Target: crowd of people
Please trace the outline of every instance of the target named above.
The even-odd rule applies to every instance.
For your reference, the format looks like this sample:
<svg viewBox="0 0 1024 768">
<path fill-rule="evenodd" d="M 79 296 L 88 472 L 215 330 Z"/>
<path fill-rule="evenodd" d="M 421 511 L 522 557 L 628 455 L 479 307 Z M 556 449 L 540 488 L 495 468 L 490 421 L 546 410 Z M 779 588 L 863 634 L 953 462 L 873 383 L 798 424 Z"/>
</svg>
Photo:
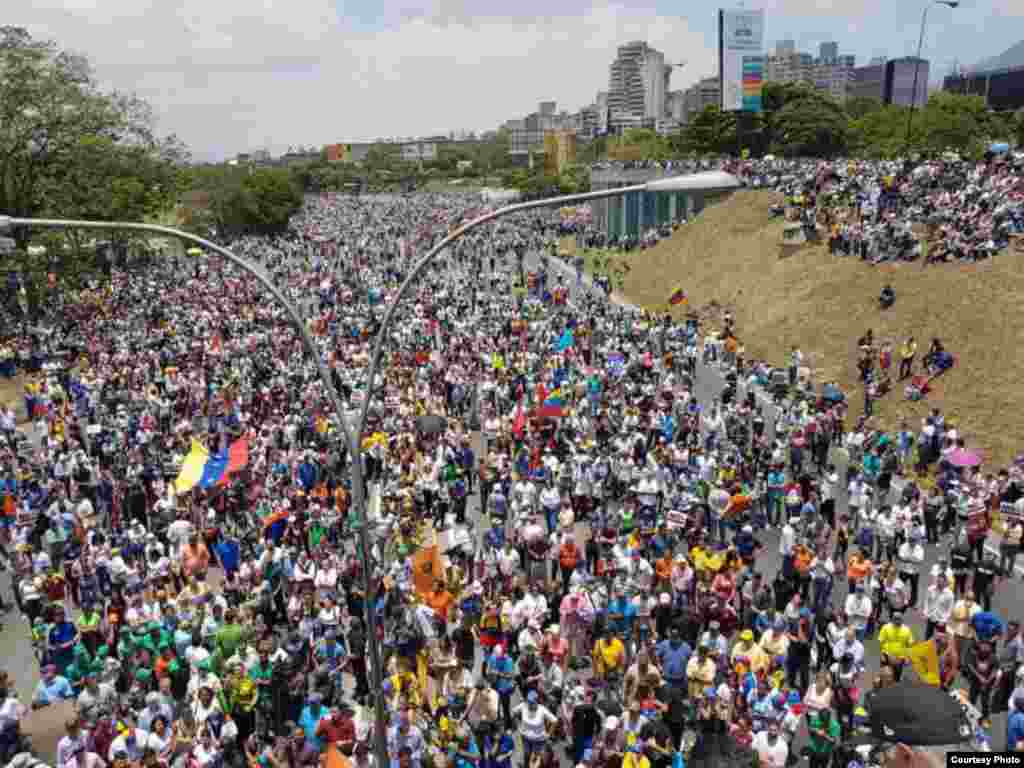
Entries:
<svg viewBox="0 0 1024 768">
<path fill-rule="evenodd" d="M 1024 154 L 988 153 L 982 161 L 973 162 L 954 155 L 917 163 L 857 160 L 828 162 L 767 158 L 726 164 L 753 187 L 784 191 L 790 207 L 804 211 L 824 226 L 831 251 L 877 264 L 889 260 L 922 260 L 925 264 L 949 261 L 976 261 L 991 257 L 1008 246 L 1011 235 L 1024 233 Z"/>
<path fill-rule="evenodd" d="M 364 374 L 384 309 L 426 249 L 479 207 L 466 196 L 324 197 L 310 198 L 284 237 L 238 239 L 231 248 L 259 264 L 300 308 L 349 413 L 371 397 L 370 423 L 359 459 L 369 498 L 370 553 L 359 550 L 350 453 L 316 372 L 286 316 L 251 279 L 215 257 L 172 258 L 144 273 L 120 272 L 67 300 L 48 328 L 24 325 L 2 340 L 23 369 L 26 424 L 11 403 L 3 409 L 0 483 L 16 603 L 42 670 L 30 700 L 18 701 L 17 669 L 0 676 L 0 747 L 6 760 L 23 748 L 16 724 L 35 710 L 75 702 L 56 752 L 56 766 L 375 766 L 373 703 L 385 703 L 388 760 L 400 768 L 548 768 L 562 763 L 605 768 L 721 764 L 755 752 L 765 767 L 847 765 L 877 690 L 917 676 L 953 692 L 963 685 L 978 729 L 964 740 L 985 749 L 990 713 L 1009 708 L 1006 740 L 1012 750 L 1024 741 L 1024 641 L 1017 621 L 995 614 L 993 600 L 1011 576 L 1024 531 L 1011 513 L 998 562 L 986 550 L 993 512 L 1024 512 L 1019 467 L 993 475 L 947 460 L 964 442 L 936 410 L 906 441 L 846 421 L 844 405 L 794 376 L 776 408 L 758 396 L 781 370 L 701 339 L 735 338 L 739 331 L 651 315 L 615 303 L 550 255 L 556 218 L 523 215 L 465 237 L 425 273 L 389 334 L 384 375 L 367 391 Z M 912 450 L 936 480 L 929 489 L 900 479 Z M 186 483 L 183 465 L 204 452 L 222 466 Z M 384 649 L 384 684 L 373 686 L 366 651 L 377 640 Z M 917 642 L 932 637 L 935 667 L 909 662 Z M 925 637 L 911 629 L 916 609 L 928 620 Z"/>
</svg>

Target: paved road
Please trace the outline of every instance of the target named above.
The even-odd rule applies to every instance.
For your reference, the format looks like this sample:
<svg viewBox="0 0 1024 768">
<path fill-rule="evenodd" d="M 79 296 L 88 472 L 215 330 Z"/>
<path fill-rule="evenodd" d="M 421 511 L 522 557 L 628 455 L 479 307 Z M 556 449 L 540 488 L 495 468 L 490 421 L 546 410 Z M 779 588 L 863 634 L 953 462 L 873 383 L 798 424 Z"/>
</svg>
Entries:
<svg viewBox="0 0 1024 768">
<path fill-rule="evenodd" d="M 0 666 L 10 674 L 23 701 L 29 700 L 38 678 L 38 668 L 29 640 L 27 623 L 17 613 L 10 613 L 5 618 L 0 634 L 0 653 L 5 657 Z M 994 610 L 1005 619 L 1024 617 L 1024 598 L 1016 580 L 1000 585 L 994 600 Z M 696 395 L 706 404 L 717 396 L 723 385 L 722 375 L 715 369 L 700 365 L 696 379 Z M 765 548 L 758 561 L 758 569 L 767 575 L 775 573 L 780 567 L 777 532 L 769 531 L 761 536 Z M 866 646 L 866 661 L 869 675 L 877 671 L 879 660 L 877 641 L 867 641 Z M 927 572 L 948 545 L 928 546 L 923 572 Z M 1005 715 L 995 717 L 994 730 L 995 747 L 999 748 L 1004 743 Z M 906 621 L 918 637 L 923 637 L 924 623 L 920 613 L 910 612 Z M 0 587 L 6 603 L 10 601 L 11 579 L 9 573 L 0 575 Z M 566 280 L 571 292 L 575 292 L 575 277 L 571 269 L 552 259 L 557 269 L 563 269 L 570 279 Z M 839 606 L 846 595 L 844 584 L 836 584 L 834 603 Z M 769 429 L 773 428 L 774 408 L 766 404 L 765 414 Z M 470 506 L 472 519 L 478 519 L 478 497 L 474 497 Z M 837 510 L 845 509 L 845 491 L 837 503 Z M 587 281 L 583 290 L 596 290 Z M 840 476 L 844 476 L 845 467 L 839 466 Z M 580 534 L 587 535 L 585 527 L 581 527 Z"/>
</svg>

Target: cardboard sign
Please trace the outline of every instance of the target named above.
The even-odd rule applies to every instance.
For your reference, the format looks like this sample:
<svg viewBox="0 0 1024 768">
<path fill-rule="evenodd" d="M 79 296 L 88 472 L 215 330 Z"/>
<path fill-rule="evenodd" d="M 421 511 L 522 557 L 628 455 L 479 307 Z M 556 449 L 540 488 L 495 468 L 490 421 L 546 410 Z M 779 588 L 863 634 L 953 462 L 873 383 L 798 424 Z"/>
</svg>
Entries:
<svg viewBox="0 0 1024 768">
<path fill-rule="evenodd" d="M 677 530 L 685 527 L 689 519 L 689 515 L 684 511 L 672 509 L 666 512 L 666 524 L 670 529 Z"/>
</svg>

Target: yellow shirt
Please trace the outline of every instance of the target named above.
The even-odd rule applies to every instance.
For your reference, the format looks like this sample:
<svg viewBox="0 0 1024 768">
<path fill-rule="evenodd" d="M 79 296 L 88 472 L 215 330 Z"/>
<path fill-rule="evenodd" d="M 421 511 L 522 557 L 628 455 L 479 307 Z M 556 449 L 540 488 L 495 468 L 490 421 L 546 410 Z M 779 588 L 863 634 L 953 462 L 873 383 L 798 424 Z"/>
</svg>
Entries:
<svg viewBox="0 0 1024 768">
<path fill-rule="evenodd" d="M 894 659 L 907 659 L 909 655 L 909 650 L 914 641 L 913 634 L 909 627 L 887 624 L 880 629 L 879 638 L 881 652 Z"/>
<path fill-rule="evenodd" d="M 625 651 L 624 645 L 619 638 L 613 637 L 610 641 L 606 640 L 600 640 L 595 644 L 594 653 L 595 658 L 604 672 L 616 671 L 621 668 L 624 659 Z"/>
</svg>

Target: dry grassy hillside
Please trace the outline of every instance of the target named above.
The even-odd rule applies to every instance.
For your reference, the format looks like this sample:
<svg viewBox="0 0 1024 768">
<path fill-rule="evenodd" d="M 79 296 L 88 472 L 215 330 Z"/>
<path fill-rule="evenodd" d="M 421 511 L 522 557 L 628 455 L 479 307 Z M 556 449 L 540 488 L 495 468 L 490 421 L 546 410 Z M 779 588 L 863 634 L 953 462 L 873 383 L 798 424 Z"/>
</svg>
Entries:
<svg viewBox="0 0 1024 768">
<path fill-rule="evenodd" d="M 640 306 L 664 306 L 671 286 L 681 283 L 690 295 L 690 307 L 713 319 L 723 307 L 733 310 L 748 357 L 782 363 L 794 343 L 801 348 L 818 381 L 837 380 L 850 395 L 852 413 L 859 416 L 863 407 L 862 391 L 856 385 L 856 340 L 870 327 L 878 340 L 890 339 L 897 346 L 908 334 L 917 337 L 921 354 L 935 336 L 958 358 L 958 366 L 937 381 L 930 396 L 920 404 L 904 400 L 901 385 L 876 404 L 876 417 L 885 427 L 893 427 L 901 416 L 921 418 L 933 404 L 959 423 L 970 444 L 985 449 L 995 466 L 1002 466 L 1024 449 L 1024 259 L 1009 250 L 978 266 L 932 266 L 922 270 L 920 263 L 872 268 L 851 257 L 829 256 L 826 245 L 781 248 L 782 221 L 769 218 L 769 207 L 776 198 L 772 193 L 748 191 L 710 207 L 693 222 L 653 249 L 633 254 L 623 293 Z M 896 306 L 884 313 L 877 308 L 877 295 L 887 281 L 897 292 Z"/>
</svg>

